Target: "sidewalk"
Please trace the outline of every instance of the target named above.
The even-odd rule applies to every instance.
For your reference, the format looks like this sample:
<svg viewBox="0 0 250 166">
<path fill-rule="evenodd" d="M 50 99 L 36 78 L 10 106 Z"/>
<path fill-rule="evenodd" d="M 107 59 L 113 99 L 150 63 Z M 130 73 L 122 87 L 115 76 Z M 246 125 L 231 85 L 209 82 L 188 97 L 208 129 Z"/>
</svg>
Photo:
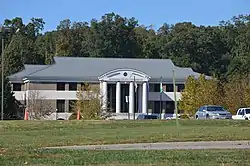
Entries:
<svg viewBox="0 0 250 166">
<path fill-rule="evenodd" d="M 171 150 L 176 149 L 174 150 L 181 149 L 250 149 L 250 140 L 245 140 L 247 141 L 214 141 L 194 142 L 173 142 L 153 143 L 146 143 L 126 144 L 121 144 L 101 145 L 93 145 L 73 146 L 69 146 L 49 147 L 44 148 L 46 149 L 62 149 L 81 150 L 79 149 L 86 150 Z"/>
</svg>

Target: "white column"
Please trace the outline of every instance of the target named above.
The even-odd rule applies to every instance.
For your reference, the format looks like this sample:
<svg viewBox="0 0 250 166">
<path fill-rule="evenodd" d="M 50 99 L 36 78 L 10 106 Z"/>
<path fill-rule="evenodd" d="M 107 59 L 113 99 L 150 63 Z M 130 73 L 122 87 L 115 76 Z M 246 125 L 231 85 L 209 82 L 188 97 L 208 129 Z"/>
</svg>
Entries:
<svg viewBox="0 0 250 166">
<path fill-rule="evenodd" d="M 121 84 L 122 83 L 118 82 L 116 84 L 116 113 L 120 113 L 121 111 Z"/>
<path fill-rule="evenodd" d="M 142 90 L 143 88 L 142 93 L 142 113 L 147 113 L 148 106 L 147 108 L 148 100 L 147 96 L 148 98 L 147 94 L 148 92 L 147 87 L 147 83 L 145 82 L 144 81 L 143 86 Z"/>
<path fill-rule="evenodd" d="M 129 87 L 129 113 L 134 113 L 134 83 L 132 82 L 130 82 Z"/>
<path fill-rule="evenodd" d="M 138 109 L 139 113 L 142 113 L 142 84 L 138 84 Z"/>
<path fill-rule="evenodd" d="M 107 99 L 108 95 L 107 97 L 108 93 L 108 86 L 106 81 L 105 80 L 102 84 L 102 100 L 103 98 L 102 102 L 103 101 L 102 105 L 103 109 L 107 109 Z"/>
</svg>

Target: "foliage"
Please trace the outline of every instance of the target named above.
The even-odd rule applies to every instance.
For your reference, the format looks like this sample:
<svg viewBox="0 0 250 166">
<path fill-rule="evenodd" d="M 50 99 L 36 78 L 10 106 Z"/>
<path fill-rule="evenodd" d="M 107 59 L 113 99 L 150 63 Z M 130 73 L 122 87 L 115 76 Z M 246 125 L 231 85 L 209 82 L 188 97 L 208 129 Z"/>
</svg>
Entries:
<svg viewBox="0 0 250 166">
<path fill-rule="evenodd" d="M 185 84 L 185 88 L 181 95 L 181 100 L 180 100 L 178 105 L 180 110 L 183 110 L 184 112 L 184 114 L 193 114 L 194 110 L 198 109 L 197 108 L 197 100 L 196 96 L 197 92 L 197 81 L 193 76 L 189 76 L 191 77 L 188 77 Z"/>
<path fill-rule="evenodd" d="M 70 115 L 69 120 L 77 120 L 77 112 L 74 112 Z M 82 116 L 80 116 L 80 121 L 82 118 Z"/>
<path fill-rule="evenodd" d="M 42 96 L 38 91 L 34 90 L 35 91 L 30 91 L 28 92 L 27 103 L 29 113 L 29 117 L 32 119 L 39 120 L 43 119 L 50 115 L 54 112 L 51 104 L 48 99 L 47 101 L 46 98 L 47 97 Z"/>
<path fill-rule="evenodd" d="M 190 119 L 190 116 L 187 114 L 181 114 L 180 117 L 182 119 Z"/>
<path fill-rule="evenodd" d="M 188 77 L 188 78 L 185 84 L 185 88 L 181 95 L 182 96 L 180 101 L 179 102 L 179 109 L 184 111 L 185 114 L 193 115 L 197 111 L 200 106 L 205 105 L 221 105 L 223 101 L 222 100 L 223 96 L 221 96 L 221 91 L 219 81 L 214 78 L 207 79 L 206 80 L 205 75 L 200 75 L 198 79 L 192 76 Z"/>
<path fill-rule="evenodd" d="M 74 107 L 75 111 L 76 112 L 80 110 L 81 115 L 82 119 L 92 120 L 105 119 L 111 115 L 107 112 L 108 111 L 102 109 L 103 102 L 102 98 L 104 97 L 101 94 L 99 89 L 87 83 L 84 83 L 82 87 L 78 89 L 77 94 L 77 100 Z"/>
<path fill-rule="evenodd" d="M 7 79 L 5 76 L 4 81 L 4 119 L 20 119 L 21 117 L 21 107 L 20 109 L 21 104 L 15 99 L 14 94 L 11 89 L 11 85 L 9 83 L 8 77 Z M 1 86 L 0 87 L 0 109 L 1 107 L 2 93 Z M 1 80 L 2 76 L 0 79 Z M 1 113 L 0 116 L 1 118 Z"/>
<path fill-rule="evenodd" d="M 250 25 L 250 15 L 240 15 L 232 17 L 230 21 L 221 21 L 219 26 L 197 26 L 190 22 L 179 22 L 173 25 L 165 23 L 157 30 L 153 30 L 152 26 L 139 25 L 137 20 L 133 17 L 127 18 L 114 13 L 108 13 L 103 15 L 99 21 L 93 19 L 89 22 L 84 21 L 80 22 L 75 22 L 68 19 L 62 20 L 54 31 L 48 32 L 41 34 L 41 30 L 43 30 L 45 23 L 42 18 L 33 18 L 25 25 L 19 16 L 11 20 L 6 19 L 4 25 L 11 28 L 11 33 L 6 36 L 6 45 L 5 49 L 8 54 L 10 68 L 15 68 L 17 64 L 17 69 L 9 69 L 14 72 L 21 69 L 20 65 L 15 63 L 47 64 L 52 62 L 52 56 L 78 56 L 124 58 L 169 58 L 173 60 L 176 65 L 183 67 L 192 67 L 195 71 L 209 75 L 214 75 L 220 79 L 232 77 L 235 75 L 244 75 L 250 72 L 249 59 L 250 49 L 249 45 Z M 18 33 L 15 32 L 19 29 Z"/>
<path fill-rule="evenodd" d="M 241 107 L 249 107 L 250 105 L 250 83 L 249 78 L 246 78 L 242 79 L 237 79 L 231 80 L 231 82 L 226 83 L 224 86 L 225 91 L 224 100 L 225 107 L 228 108 L 231 113 L 236 114 L 236 111 Z"/>
</svg>

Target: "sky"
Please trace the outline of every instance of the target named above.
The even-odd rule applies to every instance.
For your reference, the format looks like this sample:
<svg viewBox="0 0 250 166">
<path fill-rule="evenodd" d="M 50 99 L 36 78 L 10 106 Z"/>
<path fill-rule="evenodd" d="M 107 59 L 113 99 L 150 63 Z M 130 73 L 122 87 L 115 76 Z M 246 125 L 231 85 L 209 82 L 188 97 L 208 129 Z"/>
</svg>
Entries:
<svg viewBox="0 0 250 166">
<path fill-rule="evenodd" d="M 224 20 L 228 20 L 240 14 L 250 14 L 250 0 L 170 0 L 96 0 L 0 0 L 0 24 L 3 23 L 4 19 L 11 19 L 17 17 L 21 17 L 26 24 L 32 17 L 39 18 L 43 18 L 46 24 L 44 31 L 49 31 L 54 30 L 61 21 L 65 19 L 69 19 L 72 21 L 89 21 L 94 18 L 100 20 L 101 16 L 107 13 L 113 12 L 127 18 L 135 17 L 139 22 L 139 23 L 147 26 L 152 25 L 156 30 L 164 23 L 173 24 L 180 22 L 189 21 L 197 25 L 218 25 L 219 21 Z"/>
</svg>

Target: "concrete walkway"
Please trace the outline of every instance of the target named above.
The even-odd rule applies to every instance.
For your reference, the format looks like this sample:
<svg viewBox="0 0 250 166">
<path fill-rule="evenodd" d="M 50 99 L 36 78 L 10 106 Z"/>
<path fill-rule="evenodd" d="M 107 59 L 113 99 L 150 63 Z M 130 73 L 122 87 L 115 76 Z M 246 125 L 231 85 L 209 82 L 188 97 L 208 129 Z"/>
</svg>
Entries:
<svg viewBox="0 0 250 166">
<path fill-rule="evenodd" d="M 101 145 L 95 145 L 75 146 L 69 146 L 51 147 L 47 147 L 44 149 L 61 149 L 82 150 L 159 150 L 188 149 L 250 149 L 250 140 L 246 141 L 215 141 L 195 142 L 174 142 L 154 143 L 147 143 L 127 144 L 121 144 Z"/>
</svg>

